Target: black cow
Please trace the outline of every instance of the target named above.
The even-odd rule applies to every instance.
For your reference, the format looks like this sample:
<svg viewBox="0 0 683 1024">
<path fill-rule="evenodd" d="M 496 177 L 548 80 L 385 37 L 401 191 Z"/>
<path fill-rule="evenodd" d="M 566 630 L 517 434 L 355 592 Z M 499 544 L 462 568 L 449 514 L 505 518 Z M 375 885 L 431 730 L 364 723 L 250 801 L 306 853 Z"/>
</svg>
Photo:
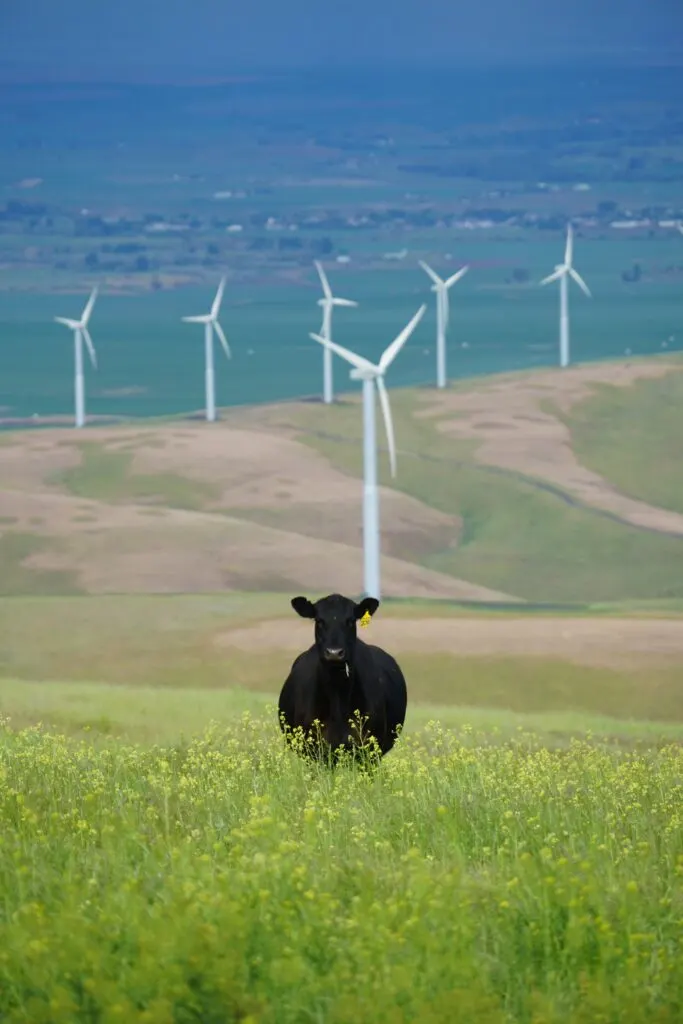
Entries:
<svg viewBox="0 0 683 1024">
<path fill-rule="evenodd" d="M 368 597 L 357 603 L 339 594 L 332 594 L 314 603 L 302 596 L 292 598 L 291 605 L 301 617 L 315 619 L 315 643 L 294 660 L 279 697 L 279 714 L 281 727 L 289 739 L 290 731 L 301 727 L 306 738 L 305 751 L 319 758 L 328 758 L 331 751 L 341 747 L 358 755 L 361 741 L 374 736 L 382 756 L 394 746 L 398 728 L 403 727 L 408 699 L 405 678 L 395 659 L 381 648 L 365 643 L 357 637 L 356 624 L 366 613 L 373 616 L 379 605 L 378 599 Z"/>
</svg>

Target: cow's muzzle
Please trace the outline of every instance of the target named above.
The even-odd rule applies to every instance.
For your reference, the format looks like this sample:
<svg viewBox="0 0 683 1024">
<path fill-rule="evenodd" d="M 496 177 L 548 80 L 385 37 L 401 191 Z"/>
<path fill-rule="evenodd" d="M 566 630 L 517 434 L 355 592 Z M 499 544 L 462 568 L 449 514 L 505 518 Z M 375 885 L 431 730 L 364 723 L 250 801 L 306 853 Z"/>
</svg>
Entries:
<svg viewBox="0 0 683 1024">
<path fill-rule="evenodd" d="M 345 652 L 343 648 L 325 648 L 324 653 L 324 660 L 332 662 L 341 662 L 345 660 Z"/>
</svg>

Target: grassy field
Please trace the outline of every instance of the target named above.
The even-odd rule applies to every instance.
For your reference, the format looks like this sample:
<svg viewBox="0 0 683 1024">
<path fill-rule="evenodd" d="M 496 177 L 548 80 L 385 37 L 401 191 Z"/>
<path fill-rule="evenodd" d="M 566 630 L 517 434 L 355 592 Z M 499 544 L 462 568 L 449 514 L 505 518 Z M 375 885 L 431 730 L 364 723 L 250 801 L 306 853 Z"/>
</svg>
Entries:
<svg viewBox="0 0 683 1024">
<path fill-rule="evenodd" d="M 281 621 L 289 622 L 302 647 L 310 642 L 309 629 L 298 633 L 299 623 L 283 595 L 238 594 L 227 596 L 120 596 L 0 599 L 0 711 L 20 726 L 43 723 L 77 735 L 86 730 L 131 741 L 172 743 L 202 728 L 209 719 L 225 720 L 242 707 L 259 710 L 274 702 L 296 653 L 283 645 Z M 521 653 L 513 646 L 516 616 L 500 642 L 496 625 L 509 623 L 511 613 L 470 610 L 440 602 L 383 603 L 378 617 L 386 624 L 401 623 L 401 629 L 439 626 L 435 649 L 427 653 L 397 639 L 390 644 L 404 667 L 410 690 L 409 730 L 418 729 L 430 715 L 455 726 L 472 718 L 507 732 L 510 724 L 553 722 L 549 730 L 562 742 L 575 731 L 601 730 L 625 736 L 638 736 L 637 721 L 647 735 L 669 723 L 661 735 L 677 736 L 683 732 L 683 695 L 680 688 L 681 652 L 643 648 L 647 638 L 619 659 L 608 642 L 607 628 L 619 613 L 612 608 L 596 615 L 584 612 L 587 622 L 601 622 L 588 657 L 585 638 L 578 634 L 560 649 L 562 632 L 575 616 L 525 614 L 536 636 L 547 641 L 541 647 Z M 486 655 L 465 653 L 450 641 L 457 623 L 491 627 Z M 259 650 L 258 638 L 241 645 L 238 631 L 271 622 L 272 642 Z M 637 637 L 645 616 L 642 610 L 630 610 L 622 621 L 627 633 Z M 366 639 L 378 642 L 379 621 Z M 674 608 L 668 612 L 675 626 L 681 617 Z M 660 609 L 649 613 L 660 619 L 668 613 Z"/>
<path fill-rule="evenodd" d="M 609 627 L 617 622 L 633 635 L 648 622 L 680 622 L 679 603 L 575 609 L 565 615 L 516 610 L 514 620 L 559 638 L 579 623 L 594 624 L 605 643 L 589 664 L 578 633 L 575 652 L 550 658 L 502 651 L 480 657 L 396 651 L 408 679 L 410 704 L 404 735 L 376 771 L 343 765 L 334 772 L 309 766 L 282 746 L 275 710 L 276 696 L 293 657 L 277 627 L 290 614 L 284 595 L 18 597 L 0 599 L 0 1018 L 15 1023 L 240 1021 L 244 1024 L 381 1022 L 543 1024 L 678 1022 L 683 1004 L 681 788 L 683 726 L 682 655 L 652 649 L 610 668 Z M 440 602 L 384 602 L 366 638 L 385 621 L 403 633 L 441 621 L 446 639 L 457 627 L 501 629 L 513 613 Z M 239 644 L 240 634 L 260 627 L 272 641 L 259 649 Z"/>
<path fill-rule="evenodd" d="M 680 467 L 683 456 L 683 442 L 679 428 L 680 410 L 683 399 L 683 374 L 670 374 L 660 380 L 638 381 L 628 391 L 603 384 L 596 395 L 575 406 L 565 418 L 571 430 L 574 449 L 583 464 L 601 474 L 622 492 L 678 512 L 683 512 L 683 478 Z"/>
<path fill-rule="evenodd" d="M 224 730 L 210 730 L 187 745 L 150 749 L 71 741 L 51 733 L 2 729 L 0 744 L 1 803 L 0 1013 L 6 1021 L 207 1022 L 385 1022 L 571 1024 L 679 1021 L 683 994 L 680 779 L 683 763 L 679 744 L 625 754 L 581 741 L 554 753 L 528 732 L 501 743 L 429 726 L 420 742 L 406 737 L 376 772 L 313 770 L 286 751 L 266 723 L 250 716 Z"/>
</svg>

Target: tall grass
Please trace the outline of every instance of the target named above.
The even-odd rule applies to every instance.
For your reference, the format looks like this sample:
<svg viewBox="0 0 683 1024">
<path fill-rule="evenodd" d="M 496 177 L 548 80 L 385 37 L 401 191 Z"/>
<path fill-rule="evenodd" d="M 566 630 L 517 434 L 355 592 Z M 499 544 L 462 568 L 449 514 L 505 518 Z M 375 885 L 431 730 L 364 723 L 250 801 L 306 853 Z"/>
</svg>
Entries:
<svg viewBox="0 0 683 1024">
<path fill-rule="evenodd" d="M 32 729 L 14 733 L 5 723 L 0 740 L 0 1012 L 2 1020 L 41 1022 L 278 1022 L 449 1022 L 551 1024 L 675 1022 L 683 1015 L 683 751 L 675 745 L 624 752 L 579 741 L 552 753 L 526 732 L 497 746 L 465 727 L 455 734 L 430 724 L 421 739 L 405 737 L 376 770 L 315 768 L 285 750 L 275 726 L 248 716 L 224 732 L 211 729 L 187 746 L 147 749 L 113 744 L 104 748 Z"/>
</svg>

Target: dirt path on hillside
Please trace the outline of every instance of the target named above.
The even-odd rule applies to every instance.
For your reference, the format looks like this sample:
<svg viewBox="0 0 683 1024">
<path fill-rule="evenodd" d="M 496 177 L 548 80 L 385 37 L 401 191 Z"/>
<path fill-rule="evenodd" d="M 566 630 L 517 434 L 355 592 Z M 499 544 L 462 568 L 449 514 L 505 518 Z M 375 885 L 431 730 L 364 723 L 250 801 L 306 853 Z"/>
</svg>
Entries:
<svg viewBox="0 0 683 1024">
<path fill-rule="evenodd" d="M 683 619 L 582 618 L 544 617 L 471 618 L 467 617 L 413 619 L 382 617 L 381 612 L 361 634 L 363 640 L 385 647 L 395 653 L 443 653 L 461 656 L 497 657 L 514 656 L 569 660 L 582 665 L 624 668 L 683 662 Z M 242 650 L 279 649 L 294 652 L 305 649 L 312 641 L 311 623 L 298 618 L 292 611 L 291 617 L 261 622 L 250 626 L 224 631 L 215 642 L 227 650 L 232 647 Z"/>
<path fill-rule="evenodd" d="M 627 388 L 639 379 L 652 379 L 683 370 L 681 364 L 645 362 L 583 365 L 561 371 L 549 370 L 519 379 L 515 378 L 484 384 L 475 391 L 451 392 L 429 396 L 429 406 L 415 413 L 418 418 L 438 419 L 437 429 L 454 437 L 478 441 L 475 458 L 481 463 L 543 480 L 575 497 L 583 504 L 609 513 L 630 524 L 653 531 L 683 536 L 683 515 L 623 495 L 598 474 L 581 465 L 573 451 L 570 429 L 547 408 L 554 404 L 562 413 L 593 394 L 593 384 L 606 384 Z"/>
</svg>

